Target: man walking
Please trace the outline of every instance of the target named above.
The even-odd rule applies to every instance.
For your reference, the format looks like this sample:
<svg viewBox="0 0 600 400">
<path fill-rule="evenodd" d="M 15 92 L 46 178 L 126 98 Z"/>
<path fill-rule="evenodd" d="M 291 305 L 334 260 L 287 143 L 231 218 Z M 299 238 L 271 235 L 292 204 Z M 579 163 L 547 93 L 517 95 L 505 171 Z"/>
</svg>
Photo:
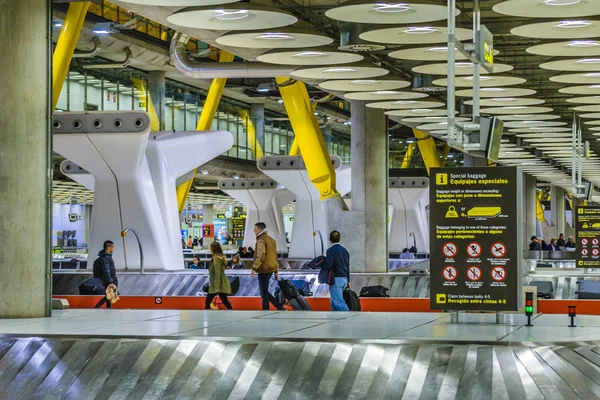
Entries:
<svg viewBox="0 0 600 400">
<path fill-rule="evenodd" d="M 346 287 L 350 287 L 350 278 L 349 253 L 344 247 L 339 244 L 341 237 L 340 233 L 334 230 L 330 234 L 329 239 L 331 246 L 326 253 L 326 263 L 332 268 L 335 279 L 334 284 L 330 286 L 330 303 L 332 311 L 349 311 L 348 307 L 343 297 L 343 292 Z"/>
<path fill-rule="evenodd" d="M 259 290 L 262 301 L 262 310 L 269 310 L 269 303 L 272 303 L 275 308 L 279 310 L 283 310 L 283 306 L 279 302 L 269 291 L 269 285 L 272 274 L 275 274 L 275 279 L 278 279 L 278 259 L 277 254 L 276 241 L 268 235 L 265 223 L 259 222 L 255 224 L 254 231 L 257 240 L 253 266 L 252 268 L 251 277 L 254 278 L 256 272 L 258 274 Z"/>
<path fill-rule="evenodd" d="M 116 292 L 118 285 L 118 279 L 116 275 L 116 268 L 112 256 L 115 247 L 113 241 L 108 240 L 103 243 L 103 249 L 98 254 L 99 257 L 94 261 L 93 270 L 93 277 L 101 279 L 104 289 L 111 288 Z M 111 308 L 111 303 L 105 295 L 97 304 L 94 308 L 101 308 L 105 303 L 107 308 Z"/>
</svg>

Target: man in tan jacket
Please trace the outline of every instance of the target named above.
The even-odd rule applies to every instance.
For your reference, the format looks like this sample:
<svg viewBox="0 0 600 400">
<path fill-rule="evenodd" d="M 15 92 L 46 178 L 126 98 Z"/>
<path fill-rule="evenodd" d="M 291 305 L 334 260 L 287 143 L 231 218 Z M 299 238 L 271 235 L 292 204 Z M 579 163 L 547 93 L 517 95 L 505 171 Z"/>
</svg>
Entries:
<svg viewBox="0 0 600 400">
<path fill-rule="evenodd" d="M 265 224 L 261 222 L 255 223 L 254 231 L 257 240 L 254 261 L 251 274 L 252 279 L 258 273 L 259 289 L 260 295 L 262 299 L 262 310 L 269 310 L 269 301 L 277 309 L 282 310 L 283 306 L 279 302 L 269 291 L 269 285 L 272 274 L 275 274 L 275 279 L 278 279 L 278 260 L 276 242 L 273 238 L 269 236 Z"/>
</svg>

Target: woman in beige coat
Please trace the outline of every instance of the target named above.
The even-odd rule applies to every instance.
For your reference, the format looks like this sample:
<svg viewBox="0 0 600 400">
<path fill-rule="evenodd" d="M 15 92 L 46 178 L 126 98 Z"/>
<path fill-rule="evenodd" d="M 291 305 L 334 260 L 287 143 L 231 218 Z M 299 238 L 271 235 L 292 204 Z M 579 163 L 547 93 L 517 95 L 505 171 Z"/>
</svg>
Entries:
<svg viewBox="0 0 600 400">
<path fill-rule="evenodd" d="M 227 309 L 233 309 L 228 299 L 227 295 L 231 294 L 231 286 L 229 280 L 225 274 L 225 269 L 227 265 L 227 259 L 224 254 L 220 242 L 213 242 L 210 246 L 210 250 L 212 255 L 212 259 L 209 266 L 209 290 L 206 298 L 205 309 L 210 309 L 210 305 L 217 294 Z"/>
</svg>

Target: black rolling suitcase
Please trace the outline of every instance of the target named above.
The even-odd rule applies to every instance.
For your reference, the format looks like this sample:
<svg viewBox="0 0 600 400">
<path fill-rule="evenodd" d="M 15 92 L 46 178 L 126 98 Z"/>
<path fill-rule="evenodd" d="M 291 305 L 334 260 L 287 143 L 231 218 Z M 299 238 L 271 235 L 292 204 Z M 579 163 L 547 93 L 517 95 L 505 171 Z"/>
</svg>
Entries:
<svg viewBox="0 0 600 400">
<path fill-rule="evenodd" d="M 279 286 L 281 294 L 284 298 L 295 311 L 309 311 L 313 309 L 310 306 L 306 301 L 303 296 L 301 296 L 297 287 L 290 281 L 282 278 L 279 282 Z"/>
<path fill-rule="evenodd" d="M 529 285 L 529 286 L 533 286 L 537 287 L 537 294 L 538 298 L 549 299 L 555 298 L 554 297 L 554 291 L 552 282 L 538 281 L 531 281 Z"/>
<path fill-rule="evenodd" d="M 361 306 L 360 299 L 356 293 L 347 287 L 343 292 L 343 296 L 344 300 L 348 307 L 349 311 L 361 311 Z"/>
<path fill-rule="evenodd" d="M 96 278 L 91 278 L 82 282 L 78 285 L 79 295 L 103 295 L 105 290 L 103 285 L 100 279 Z"/>
<path fill-rule="evenodd" d="M 579 299 L 600 299 L 600 281 L 583 280 L 577 282 L 578 286 L 578 290 L 576 293 Z"/>
<path fill-rule="evenodd" d="M 383 286 L 369 286 L 361 288 L 360 293 L 360 297 L 390 297 L 387 293 L 389 289 Z"/>
</svg>

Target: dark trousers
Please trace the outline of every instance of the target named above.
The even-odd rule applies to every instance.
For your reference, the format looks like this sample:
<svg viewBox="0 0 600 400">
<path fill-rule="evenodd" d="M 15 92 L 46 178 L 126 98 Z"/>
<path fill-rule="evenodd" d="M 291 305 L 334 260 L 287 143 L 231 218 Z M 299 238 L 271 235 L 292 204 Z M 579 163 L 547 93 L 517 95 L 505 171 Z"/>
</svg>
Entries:
<svg viewBox="0 0 600 400">
<path fill-rule="evenodd" d="M 227 309 L 231 310 L 232 308 L 231 304 L 230 303 L 226 294 L 222 293 L 214 293 L 212 294 L 207 294 L 206 300 L 205 303 L 205 309 L 210 309 L 210 305 L 215 297 L 218 295 L 221 300 Z"/>
<path fill-rule="evenodd" d="M 100 308 L 105 304 L 106 304 L 106 308 L 112 308 L 111 302 L 105 297 L 104 297 L 96 304 L 95 308 Z"/>
<path fill-rule="evenodd" d="M 262 310 L 269 310 L 269 303 L 272 303 L 275 308 L 279 310 L 283 310 L 283 306 L 279 302 L 269 291 L 269 285 L 272 273 L 258 273 L 259 291 L 260 295 L 262 299 Z"/>
</svg>

